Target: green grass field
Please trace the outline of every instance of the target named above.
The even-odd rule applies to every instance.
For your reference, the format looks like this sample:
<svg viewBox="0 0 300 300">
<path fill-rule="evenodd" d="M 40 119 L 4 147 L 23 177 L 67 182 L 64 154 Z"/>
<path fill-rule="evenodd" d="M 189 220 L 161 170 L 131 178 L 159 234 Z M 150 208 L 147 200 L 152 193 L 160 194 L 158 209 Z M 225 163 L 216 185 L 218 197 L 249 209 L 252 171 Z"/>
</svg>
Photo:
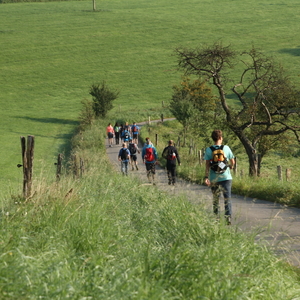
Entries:
<svg viewBox="0 0 300 300">
<path fill-rule="evenodd" d="M 299 81 L 299 72 L 297 64 L 300 53 L 300 44 L 298 35 L 300 15 L 296 13 L 300 7 L 299 1 L 292 0 L 287 3 L 278 0 L 257 2 L 253 0 L 241 1 L 234 0 L 220 1 L 205 1 L 130 0 L 126 1 L 97 1 L 97 12 L 92 12 L 92 1 L 2 4 L 0 12 L 0 32 L 1 44 L 0 67 L 0 97 L 1 175 L 0 186 L 4 189 L 19 189 L 22 181 L 21 171 L 15 167 L 21 161 L 19 136 L 36 135 L 35 168 L 37 174 L 43 169 L 54 174 L 53 164 L 58 153 L 66 150 L 76 125 L 81 100 L 89 97 L 89 88 L 93 83 L 105 80 L 110 87 L 120 91 L 120 97 L 115 103 L 115 109 L 112 113 L 112 122 L 120 116 L 129 115 L 136 120 L 142 120 L 149 114 L 160 116 L 162 101 L 169 101 L 172 91 L 172 86 L 180 80 L 181 74 L 176 71 L 176 59 L 173 55 L 174 48 L 180 46 L 194 47 L 219 41 L 231 45 L 237 50 L 247 50 L 253 45 L 274 56 L 287 68 L 294 80 Z"/>
</svg>

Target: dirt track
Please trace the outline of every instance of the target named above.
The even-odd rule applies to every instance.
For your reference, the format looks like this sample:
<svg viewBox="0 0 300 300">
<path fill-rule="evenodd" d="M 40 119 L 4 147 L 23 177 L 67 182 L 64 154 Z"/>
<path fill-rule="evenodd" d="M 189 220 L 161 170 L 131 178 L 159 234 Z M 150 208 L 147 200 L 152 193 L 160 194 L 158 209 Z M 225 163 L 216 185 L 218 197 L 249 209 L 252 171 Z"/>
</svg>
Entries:
<svg viewBox="0 0 300 300">
<path fill-rule="evenodd" d="M 294 208 L 288 208 L 278 204 L 256 199 L 246 198 L 236 195 L 232 195 L 232 207 L 233 211 L 232 222 L 232 226 L 236 227 L 240 230 L 254 232 L 258 232 L 256 239 L 263 243 L 266 243 L 275 250 L 279 257 L 282 257 L 295 266 L 300 267 L 300 209 Z M 156 185 L 152 187 L 164 190 L 173 195 L 184 194 L 190 202 L 197 204 L 203 204 L 208 211 L 212 211 L 212 198 L 210 190 L 208 187 L 190 183 L 179 179 L 175 187 L 168 185 L 166 171 L 157 166 Z M 117 172 L 120 172 L 120 163 L 117 158 L 121 145 L 114 145 L 109 148 L 106 140 L 107 154 L 115 168 Z M 141 155 L 138 154 L 138 162 L 139 170 L 132 171 L 130 166 L 129 176 L 138 176 L 141 181 L 148 185 L 145 168 L 142 162 Z M 221 209 L 225 209 L 221 200 Z"/>
</svg>

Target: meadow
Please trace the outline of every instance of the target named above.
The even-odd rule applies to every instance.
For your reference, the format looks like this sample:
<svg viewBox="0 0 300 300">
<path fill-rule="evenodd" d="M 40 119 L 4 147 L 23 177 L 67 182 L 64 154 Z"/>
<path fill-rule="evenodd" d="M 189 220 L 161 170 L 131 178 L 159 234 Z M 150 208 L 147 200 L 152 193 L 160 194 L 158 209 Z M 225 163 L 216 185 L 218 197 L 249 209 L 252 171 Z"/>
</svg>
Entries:
<svg viewBox="0 0 300 300">
<path fill-rule="evenodd" d="M 0 186 L 3 192 L 14 193 L 19 190 L 22 183 L 22 171 L 15 166 L 21 161 L 19 136 L 36 135 L 35 160 L 35 174 L 39 176 L 40 172 L 55 173 L 54 163 L 59 152 L 69 152 L 69 141 L 78 122 L 78 115 L 82 100 L 89 97 L 89 88 L 92 84 L 105 80 L 110 87 L 120 91 L 120 96 L 115 102 L 115 108 L 110 115 L 112 122 L 125 116 L 128 121 L 143 121 L 149 116 L 157 119 L 163 111 L 161 101 L 167 102 L 170 98 L 173 85 L 178 83 L 182 74 L 177 71 L 173 48 L 180 46 L 195 47 L 217 41 L 232 45 L 237 51 L 250 49 L 253 45 L 261 49 L 267 54 L 275 57 L 288 71 L 296 83 L 300 81 L 297 65 L 300 52 L 297 33 L 299 29 L 298 1 L 292 0 L 287 3 L 278 0 L 248 1 L 226 0 L 221 2 L 212 0 L 202 1 L 188 0 L 184 2 L 177 0 L 171 2 L 166 0 L 155 1 L 137 0 L 117 1 L 98 1 L 96 13 L 92 11 L 92 3 L 88 1 L 80 1 L 2 4 L 0 12 L 0 35 L 1 39 L 0 76 L 1 89 L 0 98 L 1 173 Z"/>
</svg>

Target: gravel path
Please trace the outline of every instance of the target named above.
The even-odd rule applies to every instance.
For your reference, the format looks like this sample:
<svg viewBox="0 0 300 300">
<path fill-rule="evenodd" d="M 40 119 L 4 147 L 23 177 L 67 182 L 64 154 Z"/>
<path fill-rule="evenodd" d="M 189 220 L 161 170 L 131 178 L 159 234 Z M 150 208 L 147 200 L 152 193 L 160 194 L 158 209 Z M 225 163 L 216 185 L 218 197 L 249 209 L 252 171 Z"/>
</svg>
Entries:
<svg viewBox="0 0 300 300">
<path fill-rule="evenodd" d="M 264 243 L 272 247 L 278 256 L 286 260 L 295 266 L 300 267 L 300 209 L 294 208 L 290 208 L 274 203 L 262 200 L 247 198 L 236 195 L 232 195 L 232 207 L 233 211 L 232 222 L 232 226 L 242 231 L 255 232 L 257 241 Z M 158 188 L 167 192 L 173 195 L 185 195 L 189 201 L 195 204 L 202 204 L 210 213 L 212 210 L 212 196 L 209 188 L 198 184 L 192 184 L 183 180 L 178 179 L 175 186 L 168 186 L 166 171 L 157 165 L 156 180 L 156 185 L 152 188 Z M 106 140 L 107 154 L 117 172 L 120 172 L 120 163 L 117 158 L 121 145 L 114 145 L 109 148 Z M 149 184 L 146 175 L 146 171 L 140 154 L 138 154 L 138 162 L 139 170 L 132 171 L 130 166 L 129 176 L 138 176 L 141 181 L 145 184 Z M 222 200 L 220 204 L 222 210 L 224 207 Z"/>
</svg>

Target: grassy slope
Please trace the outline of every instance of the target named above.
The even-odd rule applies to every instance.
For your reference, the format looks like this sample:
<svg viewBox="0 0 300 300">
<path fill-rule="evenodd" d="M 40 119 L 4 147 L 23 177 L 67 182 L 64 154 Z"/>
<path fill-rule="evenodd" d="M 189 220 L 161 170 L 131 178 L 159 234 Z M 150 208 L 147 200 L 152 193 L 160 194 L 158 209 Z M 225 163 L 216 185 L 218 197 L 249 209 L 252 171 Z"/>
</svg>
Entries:
<svg viewBox="0 0 300 300">
<path fill-rule="evenodd" d="M 1 54 L 0 59 L 0 81 L 1 85 L 0 102 L 1 110 L 0 115 L 1 157 L 0 166 L 2 173 L 0 184 L 2 188 L 9 186 L 8 179 L 13 189 L 20 183 L 22 175 L 15 165 L 20 162 L 20 151 L 19 136 L 31 134 L 36 135 L 36 168 L 38 174 L 42 164 L 51 173 L 57 153 L 66 150 L 69 139 L 75 125 L 81 100 L 89 96 L 88 89 L 91 84 L 105 79 L 110 86 L 121 91 L 120 97 L 116 102 L 115 113 L 130 112 L 136 119 L 145 117 L 145 110 L 155 107 L 160 108 L 162 100 L 167 101 L 170 97 L 172 84 L 179 82 L 180 74 L 176 72 L 176 61 L 172 54 L 173 49 L 180 45 L 193 47 L 199 44 L 221 41 L 239 50 L 249 49 L 253 44 L 271 55 L 276 55 L 296 79 L 298 75 L 297 64 L 297 57 L 299 53 L 299 41 L 294 37 L 299 28 L 299 16 L 295 14 L 299 5 L 298 1 L 292 0 L 287 3 L 280 1 L 222 1 L 202 1 L 188 0 L 184 2 L 177 0 L 171 2 L 167 0 L 152 1 L 140 0 L 128 1 L 101 1 L 97 4 L 98 12 L 91 12 L 92 4 L 88 1 L 76 2 L 1 4 L 0 17 Z"/>
<path fill-rule="evenodd" d="M 83 177 L 76 179 L 63 177 L 60 183 L 50 186 L 40 181 L 40 189 L 33 198 L 25 202 L 17 199 L 13 202 L 2 203 L 1 225 L 0 238 L 0 299 L 138 299 L 168 300 L 183 299 L 220 299 L 242 300 L 298 299 L 300 291 L 297 274 L 270 253 L 267 248 L 258 246 L 255 242 L 255 235 L 246 237 L 235 229 L 216 222 L 201 207 L 190 204 L 184 199 L 168 196 L 155 188 L 115 173 L 106 158 L 103 142 L 97 138 L 101 133 L 102 122 L 74 139 L 78 156 L 85 161 L 86 172 Z"/>
</svg>

